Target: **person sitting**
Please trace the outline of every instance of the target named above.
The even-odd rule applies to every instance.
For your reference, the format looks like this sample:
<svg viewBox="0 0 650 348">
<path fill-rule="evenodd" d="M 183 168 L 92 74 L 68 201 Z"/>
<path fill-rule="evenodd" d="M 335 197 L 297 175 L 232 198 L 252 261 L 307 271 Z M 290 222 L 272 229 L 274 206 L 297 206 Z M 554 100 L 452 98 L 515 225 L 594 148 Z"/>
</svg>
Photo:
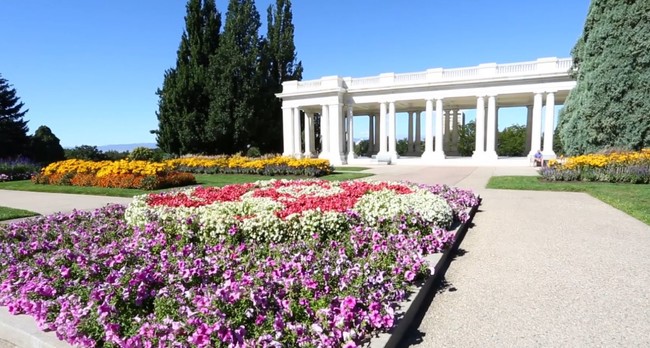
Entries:
<svg viewBox="0 0 650 348">
<path fill-rule="evenodd" d="M 535 153 L 534 158 L 534 166 L 543 166 L 543 156 L 540 150 L 539 150 Z"/>
</svg>

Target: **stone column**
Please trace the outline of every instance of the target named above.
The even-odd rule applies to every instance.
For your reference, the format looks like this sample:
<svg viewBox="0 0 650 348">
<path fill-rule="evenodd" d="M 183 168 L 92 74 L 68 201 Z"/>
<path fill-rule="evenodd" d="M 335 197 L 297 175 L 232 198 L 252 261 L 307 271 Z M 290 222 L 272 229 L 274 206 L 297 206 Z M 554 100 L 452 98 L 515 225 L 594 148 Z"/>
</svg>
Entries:
<svg viewBox="0 0 650 348">
<path fill-rule="evenodd" d="M 386 122 L 382 120 L 381 121 L 379 116 L 378 115 L 374 115 L 374 142 L 374 146 L 373 153 L 378 153 L 380 148 L 380 122 Z"/>
<path fill-rule="evenodd" d="M 294 122 L 293 126 L 294 146 L 294 157 L 298 158 L 302 157 L 301 134 L 300 117 L 300 108 L 293 108 L 293 118 Z"/>
<path fill-rule="evenodd" d="M 554 127 L 555 105 L 555 101 L 554 92 L 548 92 L 546 98 L 546 112 L 545 117 L 544 138 L 543 155 L 547 157 L 555 157 L 556 155 L 553 150 L 553 139 Z"/>
<path fill-rule="evenodd" d="M 477 97 L 476 116 L 476 140 L 475 148 L 472 158 L 483 158 L 485 151 L 484 143 L 485 141 L 485 102 L 483 96 Z"/>
<path fill-rule="evenodd" d="M 414 154 L 419 155 L 420 155 L 421 151 L 421 112 L 418 111 L 416 114 L 415 123 L 416 121 L 415 137 Z"/>
<path fill-rule="evenodd" d="M 413 130 L 414 112 L 409 111 L 408 114 L 408 124 L 407 151 L 407 155 L 412 155 L 413 153 L 413 140 L 414 142 L 413 135 Z"/>
<path fill-rule="evenodd" d="M 344 156 L 343 152 L 344 144 L 344 128 L 342 106 L 341 104 L 331 104 L 329 107 L 329 160 L 332 165 L 339 165 L 344 164 L 343 161 Z"/>
<path fill-rule="evenodd" d="M 374 115 L 369 115 L 368 118 L 369 125 L 368 130 L 368 154 L 370 157 L 372 153 L 375 145 L 374 144 L 374 137 L 375 139 L 374 132 Z"/>
<path fill-rule="evenodd" d="M 378 157 L 387 157 L 388 153 L 388 138 L 387 140 L 388 133 L 386 128 L 387 124 L 387 107 L 386 102 L 382 102 L 380 105 L 379 128 L 380 130 L 379 134 L 380 136 L 379 143 L 380 145 L 378 153 Z"/>
<path fill-rule="evenodd" d="M 312 122 L 313 114 L 305 111 L 304 114 L 304 138 L 305 148 L 304 157 L 311 158 L 312 154 L 313 154 L 312 149 L 313 145 L 312 144 L 312 135 L 313 131 L 312 126 Z"/>
<path fill-rule="evenodd" d="M 491 159 L 497 159 L 498 157 L 496 151 L 496 140 L 495 136 L 496 122 L 496 96 L 489 96 L 488 99 L 487 129 L 487 135 L 486 152 L 485 157 Z"/>
<path fill-rule="evenodd" d="M 422 155 L 422 159 L 430 159 L 434 158 L 433 143 L 434 132 L 433 121 L 433 99 L 426 99 L 425 102 L 425 149 Z"/>
<path fill-rule="evenodd" d="M 436 101 L 436 123 L 435 146 L 435 157 L 438 159 L 445 159 L 445 153 L 443 147 L 443 140 L 444 136 L 443 129 L 444 114 L 443 107 L 443 99 L 439 97 Z"/>
<path fill-rule="evenodd" d="M 321 152 L 318 158 L 328 159 L 330 150 L 329 143 L 329 129 L 330 125 L 329 118 L 329 105 L 322 105 L 321 120 L 320 119 L 321 137 Z"/>
<path fill-rule="evenodd" d="M 459 120 L 462 114 L 459 109 L 453 109 L 453 115 L 451 119 L 452 120 L 451 125 L 452 128 L 451 133 L 450 145 L 452 153 L 457 156 L 459 155 L 458 146 L 459 140 L 460 122 Z"/>
<path fill-rule="evenodd" d="M 312 112 L 309 119 L 310 125 L 310 149 L 311 157 L 313 157 L 316 155 L 315 144 L 315 114 Z"/>
<path fill-rule="evenodd" d="M 348 163 L 355 158 L 354 149 L 355 143 L 354 145 L 354 140 L 353 117 L 353 106 L 348 106 L 347 114 L 348 122 L 348 156 Z"/>
<path fill-rule="evenodd" d="M 531 144 L 531 148 L 529 153 L 529 157 L 532 158 L 537 151 L 541 149 L 541 124 L 542 102 L 542 93 L 535 93 L 533 101 L 532 124 Z"/>
<path fill-rule="evenodd" d="M 448 147 L 449 143 L 447 138 L 448 138 L 449 131 L 448 130 L 449 126 L 448 117 L 448 111 L 444 110 L 443 109 L 441 114 L 442 122 L 442 145 L 441 149 L 446 153 L 448 151 Z M 436 116 L 437 114 L 437 109 L 436 111 Z"/>
<path fill-rule="evenodd" d="M 391 160 L 396 160 L 398 156 L 396 150 L 396 115 L 395 102 L 389 102 L 388 118 L 389 122 L 389 155 L 391 158 Z"/>
<path fill-rule="evenodd" d="M 283 119 L 283 156 L 291 156 L 294 154 L 294 150 L 293 146 L 294 142 L 293 133 L 293 108 L 287 107 L 282 107 Z"/>
<path fill-rule="evenodd" d="M 530 153 L 531 149 L 532 129 L 532 110 L 533 110 L 532 106 L 528 105 L 529 106 L 526 106 L 527 110 L 527 114 L 526 133 L 526 137 L 525 152 Z"/>
</svg>

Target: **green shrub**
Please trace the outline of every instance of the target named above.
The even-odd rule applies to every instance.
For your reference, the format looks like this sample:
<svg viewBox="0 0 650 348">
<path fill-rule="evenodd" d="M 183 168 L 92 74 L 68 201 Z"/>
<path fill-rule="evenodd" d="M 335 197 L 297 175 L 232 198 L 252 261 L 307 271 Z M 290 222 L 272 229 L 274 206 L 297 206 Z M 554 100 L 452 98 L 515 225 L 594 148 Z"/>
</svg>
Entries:
<svg viewBox="0 0 650 348">
<path fill-rule="evenodd" d="M 144 147 L 137 147 L 131 151 L 128 157 L 129 160 L 136 160 L 145 161 L 158 162 L 162 161 L 163 157 L 163 152 L 159 150 L 157 151 L 153 149 Z"/>
<path fill-rule="evenodd" d="M 247 152 L 246 155 L 246 157 L 250 157 L 254 158 L 261 157 L 261 153 L 258 147 L 250 147 Z"/>
</svg>

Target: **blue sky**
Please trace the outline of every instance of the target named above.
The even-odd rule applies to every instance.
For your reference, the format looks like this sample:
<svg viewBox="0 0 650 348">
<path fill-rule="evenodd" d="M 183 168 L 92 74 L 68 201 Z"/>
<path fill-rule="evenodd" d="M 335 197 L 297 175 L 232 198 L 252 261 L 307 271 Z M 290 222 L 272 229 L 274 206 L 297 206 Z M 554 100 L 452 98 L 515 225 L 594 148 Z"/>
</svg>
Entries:
<svg viewBox="0 0 650 348">
<path fill-rule="evenodd" d="M 175 64 L 176 52 L 184 26 L 185 0 L 117 0 L 107 1 L 57 0 L 0 0 L 0 21 L 5 29 L 1 45 L 0 74 L 14 86 L 29 112 L 26 117 L 32 132 L 41 125 L 48 125 L 65 146 L 155 142 L 149 130 L 157 128 L 157 97 L 154 92 L 161 86 L 164 71 Z M 411 0 L 407 1 L 335 0 L 324 1 L 294 0 L 293 9 L 298 58 L 303 62 L 305 80 L 329 75 L 352 76 L 370 76 L 385 72 L 407 72 L 439 67 L 459 67 L 491 62 L 503 63 L 533 60 L 542 57 L 567 57 L 581 33 L 589 5 L 589 0 L 548 0 L 543 2 L 515 0 L 484 1 L 470 0 Z M 514 110 L 501 110 L 500 127 L 510 123 L 523 123 L 524 115 Z M 255 2 L 264 21 L 268 5 L 276 1 L 260 0 Z M 358 119 L 356 137 L 367 133 L 366 117 Z M 228 1 L 217 1 L 217 8 L 225 15 Z M 398 129 L 398 138 L 406 134 L 405 129 Z M 261 35 L 267 30 L 263 23 Z"/>
</svg>

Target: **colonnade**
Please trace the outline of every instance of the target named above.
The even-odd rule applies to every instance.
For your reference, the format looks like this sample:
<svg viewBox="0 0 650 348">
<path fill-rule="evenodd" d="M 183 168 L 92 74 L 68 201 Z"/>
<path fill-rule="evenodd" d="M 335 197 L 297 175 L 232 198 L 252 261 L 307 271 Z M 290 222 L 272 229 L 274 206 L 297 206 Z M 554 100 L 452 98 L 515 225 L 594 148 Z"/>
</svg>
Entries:
<svg viewBox="0 0 650 348">
<path fill-rule="evenodd" d="M 344 163 L 354 159 L 354 130 L 355 104 L 334 103 L 317 106 L 291 107 L 283 107 L 284 143 L 284 155 L 299 157 L 317 157 L 329 159 L 333 164 Z M 448 109 L 444 109 L 446 98 L 424 98 L 424 110 L 404 110 L 408 113 L 407 156 L 420 156 L 424 161 L 444 159 L 446 155 L 458 155 L 457 145 L 459 137 L 459 128 L 465 124 L 465 115 L 456 104 Z M 534 92 L 532 105 L 521 105 L 527 107 L 527 131 L 526 150 L 531 157 L 537 150 L 542 150 L 545 157 L 554 157 L 553 142 L 555 100 L 555 91 Z M 368 117 L 368 139 L 370 152 L 375 154 L 378 160 L 399 158 L 396 150 L 397 136 L 396 111 L 398 101 L 378 101 L 376 105 L 378 111 L 368 112 L 368 107 L 364 104 L 365 113 L 357 115 Z M 498 95 L 476 95 L 476 123 L 475 146 L 472 158 L 482 160 L 498 159 L 496 148 L 498 127 Z M 314 122 L 316 113 L 320 113 L 320 127 L 321 151 L 317 154 L 315 150 Z M 421 119 L 424 113 L 424 151 L 420 151 L 422 135 Z M 542 109 L 546 105 L 544 125 L 542 123 Z M 301 113 L 304 118 L 304 133 L 301 128 Z M 542 128 L 546 135 L 542 144 Z"/>
</svg>

